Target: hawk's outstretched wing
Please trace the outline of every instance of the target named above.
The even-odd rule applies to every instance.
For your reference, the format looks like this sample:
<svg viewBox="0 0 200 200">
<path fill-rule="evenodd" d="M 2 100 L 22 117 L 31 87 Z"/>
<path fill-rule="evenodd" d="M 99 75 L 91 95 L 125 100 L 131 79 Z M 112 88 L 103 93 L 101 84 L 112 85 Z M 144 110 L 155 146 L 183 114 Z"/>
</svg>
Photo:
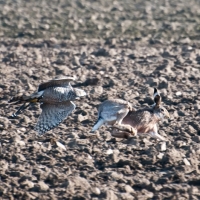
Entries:
<svg viewBox="0 0 200 200">
<path fill-rule="evenodd" d="M 76 79 L 73 77 L 61 77 L 63 78 L 54 79 L 44 83 L 41 83 L 38 88 L 38 92 L 46 89 L 50 87 L 63 87 L 70 86 L 70 81 L 74 81 Z"/>
<path fill-rule="evenodd" d="M 74 103 L 70 101 L 66 102 L 62 102 L 62 104 L 45 104 L 47 103 L 41 104 L 42 112 L 35 127 L 35 130 L 41 135 L 59 125 L 76 107 Z"/>
</svg>

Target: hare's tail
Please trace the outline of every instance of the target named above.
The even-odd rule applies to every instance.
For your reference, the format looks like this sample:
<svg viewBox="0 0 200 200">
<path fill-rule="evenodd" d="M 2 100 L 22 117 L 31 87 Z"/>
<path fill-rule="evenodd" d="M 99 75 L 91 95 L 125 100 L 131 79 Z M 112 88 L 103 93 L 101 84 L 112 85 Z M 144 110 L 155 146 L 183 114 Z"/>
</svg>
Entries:
<svg viewBox="0 0 200 200">
<path fill-rule="evenodd" d="M 97 121 L 93 127 L 92 130 L 93 133 L 95 131 L 104 124 L 104 122 L 103 118 L 99 117 Z"/>
</svg>

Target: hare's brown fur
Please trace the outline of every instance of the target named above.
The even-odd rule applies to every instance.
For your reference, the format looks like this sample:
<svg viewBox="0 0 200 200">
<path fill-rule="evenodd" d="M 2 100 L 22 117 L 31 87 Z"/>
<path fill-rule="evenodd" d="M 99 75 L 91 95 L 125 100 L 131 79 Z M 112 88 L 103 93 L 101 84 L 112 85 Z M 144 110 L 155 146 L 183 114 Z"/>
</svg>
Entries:
<svg viewBox="0 0 200 200">
<path fill-rule="evenodd" d="M 161 97 L 156 88 L 154 90 L 154 105 L 151 107 L 135 110 L 131 109 L 126 106 L 126 109 L 124 109 L 124 102 L 126 102 L 126 105 L 129 105 L 129 103 L 125 101 L 121 100 L 123 101 L 121 102 L 118 100 L 116 105 L 116 100 L 106 100 L 108 101 L 102 103 L 99 107 L 99 118 L 96 124 L 100 124 L 101 125 L 95 128 L 98 128 L 104 124 L 110 125 L 113 127 L 112 130 L 111 134 L 115 137 L 126 138 L 130 137 L 131 135 L 142 134 L 150 134 L 151 136 L 156 138 L 160 140 L 164 140 L 164 138 L 158 134 L 157 127 L 157 123 L 161 120 L 166 116 L 169 117 L 169 114 L 167 110 L 162 106 L 161 105 Z M 119 119 L 118 114 L 120 110 L 123 115 L 122 114 Z M 114 110 L 115 106 L 120 109 L 118 110 Z M 110 116 L 112 116 L 112 120 L 111 122 L 111 118 Z M 109 113 L 111 113 L 111 114 L 109 117 Z"/>
</svg>

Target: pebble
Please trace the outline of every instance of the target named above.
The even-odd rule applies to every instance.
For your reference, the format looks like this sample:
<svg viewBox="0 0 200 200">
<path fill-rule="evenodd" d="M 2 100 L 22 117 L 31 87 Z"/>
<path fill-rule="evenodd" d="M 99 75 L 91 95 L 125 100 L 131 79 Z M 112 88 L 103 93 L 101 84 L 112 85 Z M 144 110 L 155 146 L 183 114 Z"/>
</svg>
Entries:
<svg viewBox="0 0 200 200">
<path fill-rule="evenodd" d="M 44 192 L 48 190 L 49 190 L 49 186 L 45 183 L 43 181 L 39 181 L 38 184 L 39 190 L 40 192 Z"/>
<path fill-rule="evenodd" d="M 182 94 L 182 92 L 178 91 L 177 93 L 176 91 L 176 96 L 181 96 Z"/>
</svg>

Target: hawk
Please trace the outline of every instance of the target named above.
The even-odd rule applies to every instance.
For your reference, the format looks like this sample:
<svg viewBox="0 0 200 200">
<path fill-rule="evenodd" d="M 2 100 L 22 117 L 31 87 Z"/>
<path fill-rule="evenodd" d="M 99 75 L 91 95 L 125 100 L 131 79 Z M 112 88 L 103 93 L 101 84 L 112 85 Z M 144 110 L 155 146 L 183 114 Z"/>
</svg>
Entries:
<svg viewBox="0 0 200 200">
<path fill-rule="evenodd" d="M 13 102 L 16 104 L 24 103 L 11 117 L 15 117 L 32 104 L 39 102 L 42 112 L 39 117 L 35 129 L 39 135 L 41 135 L 57 126 L 70 114 L 75 110 L 76 106 L 73 101 L 78 99 L 86 95 L 85 91 L 81 89 L 73 88 L 70 83 L 70 81 L 74 81 L 76 79 L 72 77 L 64 77 L 60 78 L 56 78 L 47 82 L 40 84 L 38 88 L 38 91 L 28 96 L 23 95 L 14 97 L 7 102 L 11 103 Z"/>
</svg>

